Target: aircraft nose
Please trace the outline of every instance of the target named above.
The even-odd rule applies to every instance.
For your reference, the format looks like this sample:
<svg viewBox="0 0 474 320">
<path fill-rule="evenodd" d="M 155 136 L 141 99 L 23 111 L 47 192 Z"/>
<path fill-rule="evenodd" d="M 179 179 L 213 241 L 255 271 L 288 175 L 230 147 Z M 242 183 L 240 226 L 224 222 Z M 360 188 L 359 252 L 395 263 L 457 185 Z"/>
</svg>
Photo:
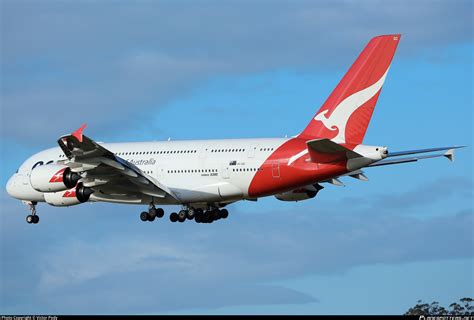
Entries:
<svg viewBox="0 0 474 320">
<path fill-rule="evenodd" d="M 14 197 L 15 193 L 15 187 L 16 183 L 15 182 L 16 174 L 12 175 L 7 182 L 6 189 L 7 193 L 11 196 Z"/>
<path fill-rule="evenodd" d="M 29 181 L 28 175 L 20 174 L 16 173 L 7 181 L 6 188 L 7 192 L 10 196 L 19 200 L 32 201 L 44 201 L 44 194 L 33 189 Z"/>
<path fill-rule="evenodd" d="M 12 197 L 17 199 L 21 199 L 22 198 L 21 187 L 21 176 L 19 176 L 16 172 L 15 174 L 11 176 L 7 183 L 6 188 L 7 193 Z"/>
</svg>

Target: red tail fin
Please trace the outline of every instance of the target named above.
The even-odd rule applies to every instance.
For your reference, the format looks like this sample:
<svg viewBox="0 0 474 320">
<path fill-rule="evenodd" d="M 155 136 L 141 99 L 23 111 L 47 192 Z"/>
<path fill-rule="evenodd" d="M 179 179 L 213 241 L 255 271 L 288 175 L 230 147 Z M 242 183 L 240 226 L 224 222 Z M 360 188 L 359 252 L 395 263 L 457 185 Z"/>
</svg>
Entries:
<svg viewBox="0 0 474 320">
<path fill-rule="evenodd" d="M 303 139 L 327 138 L 339 143 L 361 144 L 365 134 L 382 87 L 400 38 L 400 34 L 379 36 L 372 39 L 367 45 L 312 120 L 300 135 Z"/>
</svg>

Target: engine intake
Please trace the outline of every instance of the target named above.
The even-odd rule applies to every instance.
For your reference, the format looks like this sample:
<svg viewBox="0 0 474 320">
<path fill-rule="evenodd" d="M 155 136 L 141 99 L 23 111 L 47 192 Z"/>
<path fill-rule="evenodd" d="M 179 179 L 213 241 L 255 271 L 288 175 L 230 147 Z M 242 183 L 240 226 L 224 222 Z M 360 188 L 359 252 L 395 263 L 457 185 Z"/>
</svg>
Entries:
<svg viewBox="0 0 474 320">
<path fill-rule="evenodd" d="M 74 188 L 81 177 L 76 173 L 71 171 L 69 167 L 63 165 L 53 164 L 49 164 L 45 165 L 39 166 L 32 170 L 30 177 L 30 183 L 33 188 L 38 191 L 43 192 L 53 192 L 64 191 L 68 189 Z"/>
<path fill-rule="evenodd" d="M 90 195 L 95 192 L 91 188 L 82 186 L 82 183 L 79 183 L 76 188 L 76 197 L 78 201 L 82 203 L 86 202 L 90 199 Z"/>
</svg>

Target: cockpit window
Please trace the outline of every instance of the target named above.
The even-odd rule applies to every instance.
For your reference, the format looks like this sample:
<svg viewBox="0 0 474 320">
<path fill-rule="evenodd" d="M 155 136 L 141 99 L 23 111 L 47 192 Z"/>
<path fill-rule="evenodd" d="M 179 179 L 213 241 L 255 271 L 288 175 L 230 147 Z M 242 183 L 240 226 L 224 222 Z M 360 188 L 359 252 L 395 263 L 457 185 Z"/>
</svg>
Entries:
<svg viewBox="0 0 474 320">
<path fill-rule="evenodd" d="M 15 173 L 18 173 L 19 169 L 17 169 Z"/>
<path fill-rule="evenodd" d="M 33 165 L 32 169 L 33 169 L 38 166 L 41 165 L 45 164 L 42 162 L 44 161 L 39 161 Z"/>
</svg>

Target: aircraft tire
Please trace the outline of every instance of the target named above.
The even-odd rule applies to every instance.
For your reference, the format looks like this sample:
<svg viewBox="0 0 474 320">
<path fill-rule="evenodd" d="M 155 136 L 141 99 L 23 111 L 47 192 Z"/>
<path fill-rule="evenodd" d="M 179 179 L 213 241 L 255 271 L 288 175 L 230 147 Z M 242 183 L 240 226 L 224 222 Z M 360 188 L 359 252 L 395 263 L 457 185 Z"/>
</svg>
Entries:
<svg viewBox="0 0 474 320">
<path fill-rule="evenodd" d="M 154 219 L 150 221 L 153 221 L 156 216 L 157 218 L 157 209 L 153 207 L 149 209 L 148 214 L 149 218 L 153 218 Z"/>
<path fill-rule="evenodd" d="M 227 209 L 222 209 L 220 212 L 220 214 L 221 218 L 225 219 L 227 218 L 229 213 Z"/>
<path fill-rule="evenodd" d="M 156 215 L 158 218 L 162 218 L 164 215 L 164 210 L 162 208 L 158 208 L 157 210 L 156 208 Z"/>
<path fill-rule="evenodd" d="M 140 218 L 143 222 L 148 221 L 148 212 L 144 212 L 146 211 L 142 212 L 140 215 Z"/>
<path fill-rule="evenodd" d="M 170 221 L 173 222 L 177 222 L 178 220 L 178 214 L 176 212 L 172 212 L 170 215 Z"/>
<path fill-rule="evenodd" d="M 187 215 L 187 211 L 185 210 L 181 210 L 180 212 L 179 210 L 178 217 L 178 221 L 180 222 L 184 222 L 186 219 Z"/>
</svg>

